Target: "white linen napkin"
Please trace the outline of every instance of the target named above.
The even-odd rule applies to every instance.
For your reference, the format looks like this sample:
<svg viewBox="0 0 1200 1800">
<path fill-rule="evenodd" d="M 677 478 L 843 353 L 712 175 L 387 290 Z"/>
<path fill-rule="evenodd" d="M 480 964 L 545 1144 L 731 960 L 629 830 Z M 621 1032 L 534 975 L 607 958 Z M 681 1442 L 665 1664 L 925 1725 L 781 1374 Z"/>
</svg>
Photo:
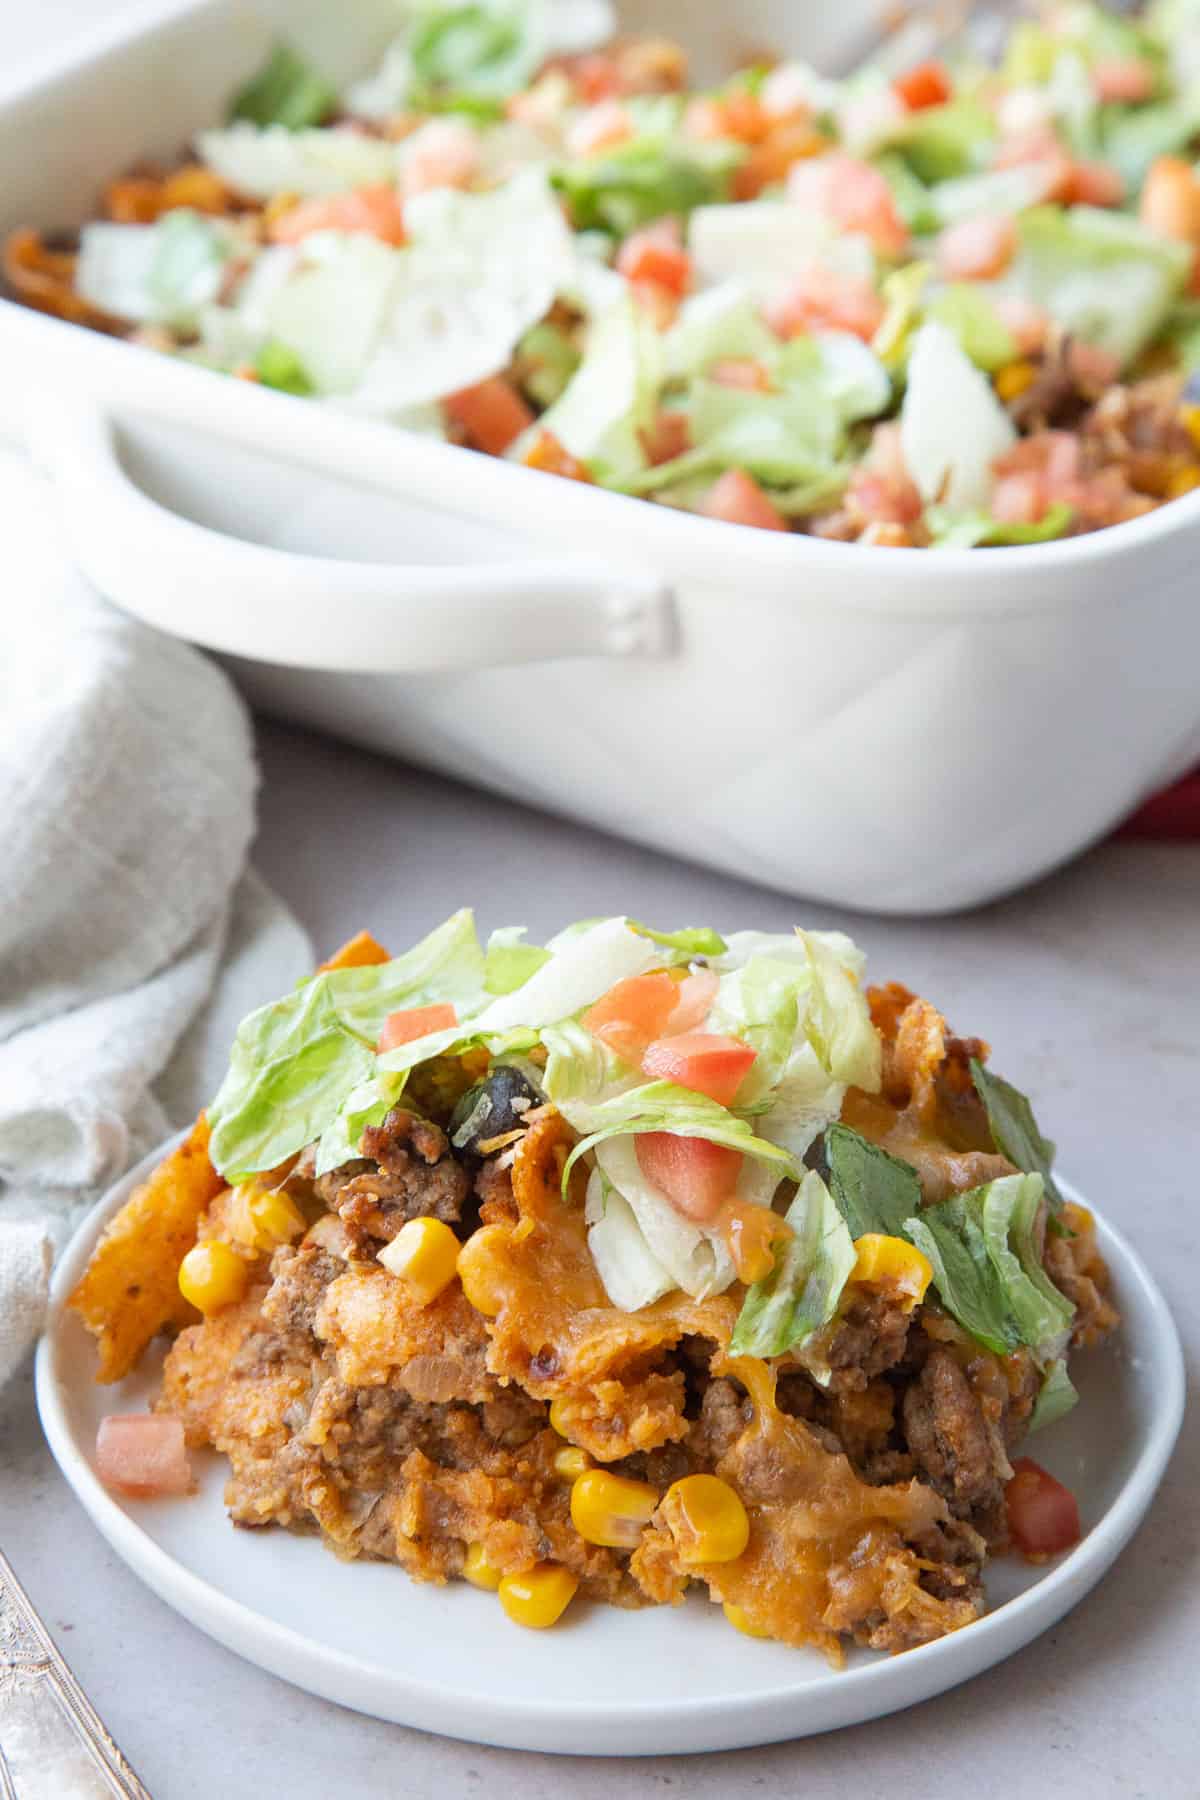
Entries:
<svg viewBox="0 0 1200 1800">
<path fill-rule="evenodd" d="M 48 490 L 27 466 L 0 450 L 0 538 L 6 549 L 0 588 L 0 1384 L 40 1329 L 52 1256 L 89 1203 L 169 1132 L 189 1121 L 218 1085 L 233 1030 L 242 1013 L 284 990 L 313 964 L 305 934 L 245 862 L 253 830 L 257 777 L 246 710 L 223 674 L 195 651 L 120 614 L 100 600 L 58 553 Z"/>
</svg>

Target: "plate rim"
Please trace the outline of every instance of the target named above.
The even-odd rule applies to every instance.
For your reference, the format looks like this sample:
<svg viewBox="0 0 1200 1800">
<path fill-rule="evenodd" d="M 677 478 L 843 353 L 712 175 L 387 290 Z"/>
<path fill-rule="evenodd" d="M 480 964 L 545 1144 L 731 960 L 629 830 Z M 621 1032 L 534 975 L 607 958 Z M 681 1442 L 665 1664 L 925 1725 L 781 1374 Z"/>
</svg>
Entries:
<svg viewBox="0 0 1200 1800">
<path fill-rule="evenodd" d="M 470 1698 L 471 1723 L 464 1722 L 463 1692 L 424 1682 L 409 1671 L 351 1655 L 262 1613 L 182 1563 L 121 1507 L 100 1481 L 71 1427 L 63 1397 L 70 1379 L 58 1370 L 59 1334 L 69 1296 L 102 1229 L 134 1188 L 186 1134 L 180 1132 L 152 1151 L 109 1188 L 80 1221 L 57 1260 L 35 1363 L 35 1394 L 41 1423 L 57 1467 L 96 1528 L 134 1574 L 173 1610 L 230 1650 L 291 1684 L 371 1716 L 470 1742 L 562 1754 L 683 1754 L 771 1743 L 880 1717 L 946 1691 L 1017 1652 L 1058 1621 L 1103 1577 L 1141 1523 L 1168 1466 L 1183 1421 L 1186 1367 L 1176 1325 L 1158 1284 L 1125 1235 L 1094 1209 L 1102 1249 L 1120 1262 L 1122 1280 L 1138 1286 L 1150 1320 L 1149 1342 L 1138 1349 L 1154 1363 L 1156 1401 L 1141 1452 L 1114 1499 L 1077 1546 L 1030 1587 L 958 1632 L 890 1658 L 835 1672 L 803 1686 L 781 1681 L 757 1689 L 754 1698 L 643 1700 Z M 1055 1177 L 1068 1198 L 1082 1199 L 1071 1182 Z M 624 1740 L 612 1742 L 615 1729 L 624 1728 Z"/>
</svg>

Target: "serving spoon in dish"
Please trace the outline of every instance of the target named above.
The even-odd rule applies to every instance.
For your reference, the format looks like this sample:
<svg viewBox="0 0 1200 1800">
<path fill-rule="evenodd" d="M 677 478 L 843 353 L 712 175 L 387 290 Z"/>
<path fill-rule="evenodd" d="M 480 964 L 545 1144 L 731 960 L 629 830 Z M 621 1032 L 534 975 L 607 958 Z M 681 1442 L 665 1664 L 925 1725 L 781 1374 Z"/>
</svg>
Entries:
<svg viewBox="0 0 1200 1800">
<path fill-rule="evenodd" d="M 0 1552 L 0 1800 L 152 1800 L 66 1664 L 5 1557 Z"/>
</svg>

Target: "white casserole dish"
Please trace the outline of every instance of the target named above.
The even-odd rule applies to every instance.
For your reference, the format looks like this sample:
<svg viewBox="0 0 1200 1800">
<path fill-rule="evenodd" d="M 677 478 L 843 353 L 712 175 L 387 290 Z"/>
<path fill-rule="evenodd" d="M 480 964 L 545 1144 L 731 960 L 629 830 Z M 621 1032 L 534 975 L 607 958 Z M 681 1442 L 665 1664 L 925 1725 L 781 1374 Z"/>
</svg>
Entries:
<svg viewBox="0 0 1200 1800">
<path fill-rule="evenodd" d="M 540 474 L 208 373 L 0 301 L 0 392 L 22 407 L 38 456 L 57 484 L 66 534 L 81 567 L 118 605 L 226 656 L 252 699 L 265 708 L 777 888 L 884 913 L 936 912 L 982 903 L 1044 872 L 1096 837 L 1200 752 L 1200 610 L 1194 580 L 1200 493 L 1134 522 L 1082 539 L 993 553 L 867 549 L 719 524 Z M 175 152 L 261 59 L 277 26 L 312 50 L 336 80 L 369 64 L 395 24 L 391 0 L 355 0 L 335 13 L 295 0 L 195 0 L 136 19 L 0 97 L 0 225 L 70 226 L 88 216 L 99 182 L 141 156 Z M 640 0 L 621 15 L 682 38 L 704 71 L 763 45 L 834 57 L 861 41 L 874 6 L 850 0 L 837 9 L 744 3 L 729 24 L 680 0 Z"/>
</svg>

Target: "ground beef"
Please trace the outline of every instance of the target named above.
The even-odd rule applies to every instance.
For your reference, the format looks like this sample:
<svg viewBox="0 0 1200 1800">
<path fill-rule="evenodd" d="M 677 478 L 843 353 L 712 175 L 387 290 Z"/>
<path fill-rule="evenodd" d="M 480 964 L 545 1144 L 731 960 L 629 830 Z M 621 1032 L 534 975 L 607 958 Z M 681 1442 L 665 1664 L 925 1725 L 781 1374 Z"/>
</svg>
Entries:
<svg viewBox="0 0 1200 1800">
<path fill-rule="evenodd" d="M 824 1354 L 830 1373 L 829 1387 L 832 1392 L 864 1390 L 871 1381 L 899 1363 L 905 1354 L 912 1314 L 883 1292 L 858 1289 L 832 1330 Z"/>
<path fill-rule="evenodd" d="M 466 1171 L 454 1157 L 444 1132 L 436 1124 L 395 1106 L 380 1125 L 366 1128 L 363 1135 L 364 1157 L 319 1179 L 315 1186 L 319 1198 L 339 1215 L 348 1233 L 352 1255 L 373 1257 L 380 1243 L 390 1242 L 409 1219 L 431 1216 L 453 1226 L 461 1222 L 470 1184 Z"/>
<path fill-rule="evenodd" d="M 989 1520 L 1002 1500 L 1002 1482 L 997 1468 L 993 1441 L 977 1399 L 963 1370 L 947 1350 L 935 1347 L 928 1356 L 918 1378 L 904 1392 L 902 1412 L 909 1447 L 923 1476 L 945 1497 L 957 1517 Z"/>
<path fill-rule="evenodd" d="M 752 1418 L 752 1409 L 743 1389 L 734 1381 L 722 1378 L 711 1380 L 703 1395 L 699 1417 L 688 1434 L 688 1446 L 697 1462 L 710 1468 L 723 1457 L 745 1430 Z"/>
<path fill-rule="evenodd" d="M 288 1362 L 300 1362 L 318 1353 L 320 1347 L 314 1331 L 314 1320 L 327 1285 L 345 1270 L 344 1261 L 315 1245 L 303 1245 L 278 1249 L 271 1264 L 272 1285 L 262 1306 L 263 1328 L 253 1332 L 241 1346 L 233 1372 L 246 1376 Z"/>
<path fill-rule="evenodd" d="M 1081 1269 L 1077 1260 L 1075 1241 L 1048 1233 L 1045 1244 L 1044 1263 L 1050 1278 L 1076 1309 L 1071 1340 L 1073 1345 L 1089 1345 L 1099 1342 L 1119 1321 L 1119 1315 L 1108 1299 L 1100 1283 L 1106 1279 L 1107 1271 L 1098 1259 Z"/>
</svg>

